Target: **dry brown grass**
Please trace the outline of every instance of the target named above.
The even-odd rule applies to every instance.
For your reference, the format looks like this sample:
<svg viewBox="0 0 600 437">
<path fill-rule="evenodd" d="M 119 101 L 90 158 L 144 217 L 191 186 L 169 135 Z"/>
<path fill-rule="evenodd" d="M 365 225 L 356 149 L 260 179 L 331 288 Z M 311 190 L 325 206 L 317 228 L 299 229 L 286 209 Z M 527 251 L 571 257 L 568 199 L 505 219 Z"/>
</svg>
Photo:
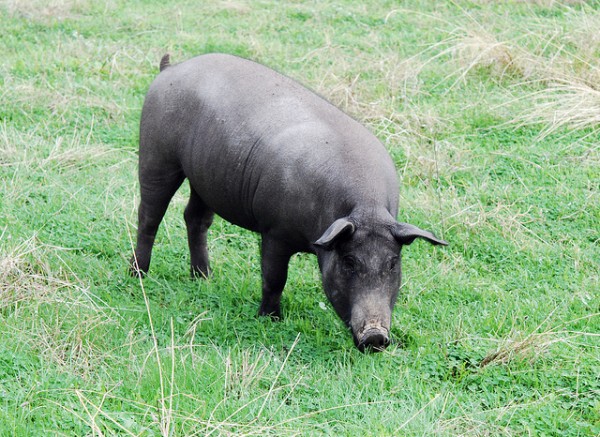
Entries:
<svg viewBox="0 0 600 437">
<path fill-rule="evenodd" d="M 525 108 L 509 122 L 516 125 L 541 125 L 541 137 L 566 128 L 577 130 L 591 129 L 590 135 L 598 134 L 600 123 L 600 60 L 600 14 L 584 7 L 581 11 L 568 10 L 568 27 L 559 28 L 547 23 L 536 23 L 517 38 L 503 35 L 501 31 L 487 30 L 484 24 L 469 16 L 472 26 L 457 28 L 447 42 L 449 46 L 442 54 L 451 54 L 458 66 L 447 78 L 452 81 L 450 88 L 457 86 L 465 81 L 472 71 L 484 68 L 493 76 L 501 78 L 508 76 L 521 86 L 539 88 L 524 95 L 520 92 L 518 98 L 511 99 L 501 106 L 517 105 Z"/>
<path fill-rule="evenodd" d="M 81 7 L 90 3 L 86 0 L 3 0 L 0 5 L 4 6 L 11 15 L 20 15 L 32 19 L 43 21 L 49 21 L 55 19 L 59 20 L 68 18 L 72 19 L 80 16 Z"/>
<path fill-rule="evenodd" d="M 410 120 L 405 120 L 404 114 L 397 111 L 398 106 L 411 103 L 409 99 L 420 93 L 421 82 L 419 75 L 423 68 L 423 62 L 417 57 L 403 58 L 393 51 L 366 53 L 356 53 L 344 46 L 333 44 L 325 34 L 326 41 L 324 45 L 307 53 L 301 57 L 290 61 L 307 72 L 306 76 L 308 80 L 302 81 L 335 105 L 359 120 L 374 128 L 375 132 L 380 132 L 379 126 L 388 127 L 399 123 L 402 128 L 412 124 Z M 356 69 L 357 63 L 356 57 L 360 57 L 360 69 Z M 418 123 L 419 127 L 424 123 Z"/>
<path fill-rule="evenodd" d="M 596 338 L 600 337 L 600 333 L 590 332 L 581 332 L 568 329 L 570 325 L 585 319 L 593 319 L 599 317 L 600 313 L 594 313 L 576 319 L 558 323 L 553 320 L 554 312 L 553 310 L 533 331 L 525 335 L 515 332 L 508 338 L 502 340 L 496 350 L 483 358 L 479 364 L 480 368 L 495 364 L 507 365 L 514 360 L 525 361 L 531 364 L 535 362 L 548 353 L 551 347 L 556 344 L 560 344 L 564 347 L 571 347 L 576 344 L 578 338 L 586 337 L 591 338 Z M 544 329 L 547 325 L 548 329 Z"/>
<path fill-rule="evenodd" d="M 5 229 L 0 238 L 0 310 L 12 308 L 17 311 L 20 303 L 30 301 L 42 301 L 46 298 L 65 285 L 64 281 L 55 277 L 52 272 L 44 257 L 40 255 L 39 243 L 34 236 L 29 239 L 12 246 L 4 239 L 9 237 Z"/>
<path fill-rule="evenodd" d="M 435 435 L 482 437 L 493 437 L 506 436 L 508 437 L 520 434 L 508 427 L 494 424 L 494 421 L 486 417 L 475 417 L 475 415 L 466 415 L 458 417 L 442 420 L 438 423 L 435 429 Z M 507 407 L 504 414 L 508 414 L 512 411 L 510 407 Z M 478 416 L 485 416 L 481 414 Z M 501 416 L 499 413 L 497 416 Z"/>
<path fill-rule="evenodd" d="M 516 47 L 508 41 L 499 40 L 496 36 L 480 27 L 479 29 L 461 29 L 455 37 L 455 42 L 448 51 L 461 67 L 448 77 L 458 76 L 454 81 L 451 87 L 463 82 L 469 73 L 473 70 L 479 68 L 488 68 L 494 75 L 501 76 L 508 74 L 526 75 L 526 67 L 527 63 L 523 62 L 522 55 Z"/>
<path fill-rule="evenodd" d="M 17 244 L 6 240 L 4 232 L 0 237 L 0 311 L 5 316 L 19 320 L 21 313 L 26 314 L 37 313 L 38 317 L 30 320 L 26 326 L 22 326 L 18 323 L 13 324 L 14 333 L 22 338 L 33 349 L 38 351 L 42 357 L 75 374 L 86 377 L 93 373 L 95 366 L 105 355 L 89 336 L 101 325 L 114 322 L 116 313 L 101 302 L 65 263 L 61 268 L 49 265 L 48 258 L 61 259 L 60 252 L 68 249 L 43 244 L 34 236 Z M 51 316 L 60 313 L 61 317 Z"/>
<path fill-rule="evenodd" d="M 94 125 L 93 121 L 92 124 L 81 128 L 75 127 L 72 132 L 50 139 L 46 138 L 47 126 L 39 125 L 35 128 L 25 131 L 16 128 L 5 123 L 0 125 L 0 166 L 24 168 L 29 173 L 36 171 L 45 172 L 50 168 L 61 171 L 74 169 L 79 170 L 104 162 L 117 151 L 106 145 L 94 142 L 92 136 Z"/>
<path fill-rule="evenodd" d="M 589 130 L 586 136 L 596 136 L 600 131 L 600 90 L 577 80 L 573 79 L 561 81 L 556 80 L 543 90 L 531 93 L 526 99 L 532 104 L 532 110 L 524 111 L 510 122 L 518 126 L 535 125 L 543 124 L 539 135 L 540 139 L 566 128 L 573 130 Z"/>
<path fill-rule="evenodd" d="M 511 3 L 521 3 L 528 4 L 550 8 L 561 7 L 568 5 L 579 5 L 586 4 L 587 0 L 501 0 L 501 2 L 510 4 Z M 492 3 L 498 3 L 498 0 L 472 0 L 473 3 L 480 4 L 484 5 Z"/>
<path fill-rule="evenodd" d="M 493 364 L 502 364 L 506 365 L 515 359 L 526 360 L 532 362 L 536 360 L 547 351 L 550 346 L 555 343 L 564 341 L 564 339 L 555 335 L 551 332 L 546 332 L 542 333 L 533 333 L 528 335 L 521 339 L 508 339 L 494 352 L 489 354 L 480 362 L 480 366 L 483 367 Z"/>
</svg>

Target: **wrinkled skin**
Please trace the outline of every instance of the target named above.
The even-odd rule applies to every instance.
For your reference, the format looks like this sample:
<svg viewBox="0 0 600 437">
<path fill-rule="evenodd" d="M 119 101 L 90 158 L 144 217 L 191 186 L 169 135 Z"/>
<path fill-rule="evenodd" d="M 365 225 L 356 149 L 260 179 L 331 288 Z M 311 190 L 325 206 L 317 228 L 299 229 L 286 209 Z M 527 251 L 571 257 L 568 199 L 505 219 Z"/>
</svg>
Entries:
<svg viewBox="0 0 600 437">
<path fill-rule="evenodd" d="M 447 244 L 430 233 L 411 225 L 396 222 L 398 190 L 395 168 L 384 147 L 367 129 L 323 99 L 292 80 L 256 63 L 228 55 L 210 53 L 170 67 L 167 57 L 161 61 L 161 72 L 150 87 L 143 107 L 140 131 L 139 173 L 141 196 L 136 249 L 131 262 L 132 273 L 142 275 L 148 271 L 155 235 L 171 198 L 185 179 L 189 180 L 192 193 L 184 214 L 188 235 L 192 276 L 206 277 L 210 272 L 206 238 L 214 213 L 233 223 L 261 234 L 262 300 L 258 314 L 281 318 L 280 297 L 286 282 L 289 257 L 298 252 L 316 253 L 322 274 L 324 290 L 338 315 L 349 325 L 358 349 L 382 350 L 389 342 L 391 316 L 401 280 L 400 253 L 402 247 L 421 237 L 433 244 Z"/>
</svg>

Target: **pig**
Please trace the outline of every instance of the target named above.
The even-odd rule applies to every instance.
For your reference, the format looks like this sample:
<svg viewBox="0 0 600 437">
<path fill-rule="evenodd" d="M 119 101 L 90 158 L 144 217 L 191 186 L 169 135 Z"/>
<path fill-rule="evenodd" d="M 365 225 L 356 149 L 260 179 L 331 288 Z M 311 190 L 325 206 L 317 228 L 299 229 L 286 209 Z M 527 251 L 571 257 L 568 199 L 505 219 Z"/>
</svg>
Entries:
<svg viewBox="0 0 600 437">
<path fill-rule="evenodd" d="M 290 257 L 299 252 L 316 254 L 324 291 L 335 311 L 350 329 L 356 346 L 360 351 L 384 349 L 390 342 L 391 317 L 401 282 L 401 249 L 419 237 L 435 245 L 448 245 L 430 232 L 410 224 L 397 222 L 399 187 L 394 164 L 383 145 L 368 129 L 320 96 L 291 79 L 258 63 L 231 55 L 214 53 L 199 56 L 173 66 L 166 54 L 161 61 L 159 73 L 149 88 L 142 109 L 139 146 L 139 180 L 141 197 L 138 214 L 137 241 L 130 268 L 133 274 L 142 276 L 148 271 L 155 235 L 171 199 L 186 178 L 189 182 L 191 194 L 184 213 L 190 254 L 192 276 L 207 277 L 210 272 L 206 235 L 216 213 L 226 221 L 261 234 L 262 299 L 258 313 L 263 316 L 281 317 L 280 299 L 286 282 Z"/>
</svg>

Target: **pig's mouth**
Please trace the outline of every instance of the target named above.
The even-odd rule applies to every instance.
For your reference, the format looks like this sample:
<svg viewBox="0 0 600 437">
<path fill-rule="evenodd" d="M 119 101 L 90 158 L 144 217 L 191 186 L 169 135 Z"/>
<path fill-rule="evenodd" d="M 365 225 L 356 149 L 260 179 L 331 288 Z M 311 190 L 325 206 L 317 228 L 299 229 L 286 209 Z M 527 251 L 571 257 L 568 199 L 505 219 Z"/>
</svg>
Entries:
<svg viewBox="0 0 600 437">
<path fill-rule="evenodd" d="M 390 343 L 390 339 L 389 330 L 377 322 L 371 322 L 366 324 L 355 334 L 353 330 L 353 336 L 356 347 L 362 352 L 376 352 L 383 351 Z"/>
</svg>

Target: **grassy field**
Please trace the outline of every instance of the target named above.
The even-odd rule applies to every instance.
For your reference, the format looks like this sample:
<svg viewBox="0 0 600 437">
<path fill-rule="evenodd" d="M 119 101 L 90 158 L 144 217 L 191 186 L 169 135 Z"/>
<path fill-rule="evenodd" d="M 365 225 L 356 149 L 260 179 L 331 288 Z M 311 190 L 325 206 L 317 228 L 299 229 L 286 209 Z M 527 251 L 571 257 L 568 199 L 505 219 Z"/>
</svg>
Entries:
<svg viewBox="0 0 600 437">
<path fill-rule="evenodd" d="M 56 0 L 4 0 L 0 1 L 0 383 L 0 435 L 314 435 L 501 435 L 600 436 L 600 156 L 600 3 L 593 1 L 369 1 L 307 2 L 249 1 L 195 2 Z M 150 273 L 143 283 L 127 275 L 138 202 L 137 151 L 139 116 L 145 92 L 157 73 L 161 54 L 170 51 L 173 63 L 215 50 L 253 58 L 303 82 L 364 123 L 383 141 L 397 165 L 401 194 L 399 219 L 430 229 L 451 243 L 444 249 L 417 242 L 404 251 L 404 282 L 392 321 L 393 346 L 381 354 L 361 354 L 323 295 L 315 257 L 295 256 L 283 300 L 284 322 L 256 318 L 260 295 L 258 236 L 217 219 L 209 235 L 214 275 L 207 281 L 190 281 L 183 215 L 187 189 L 177 194 L 160 229 Z"/>
</svg>

